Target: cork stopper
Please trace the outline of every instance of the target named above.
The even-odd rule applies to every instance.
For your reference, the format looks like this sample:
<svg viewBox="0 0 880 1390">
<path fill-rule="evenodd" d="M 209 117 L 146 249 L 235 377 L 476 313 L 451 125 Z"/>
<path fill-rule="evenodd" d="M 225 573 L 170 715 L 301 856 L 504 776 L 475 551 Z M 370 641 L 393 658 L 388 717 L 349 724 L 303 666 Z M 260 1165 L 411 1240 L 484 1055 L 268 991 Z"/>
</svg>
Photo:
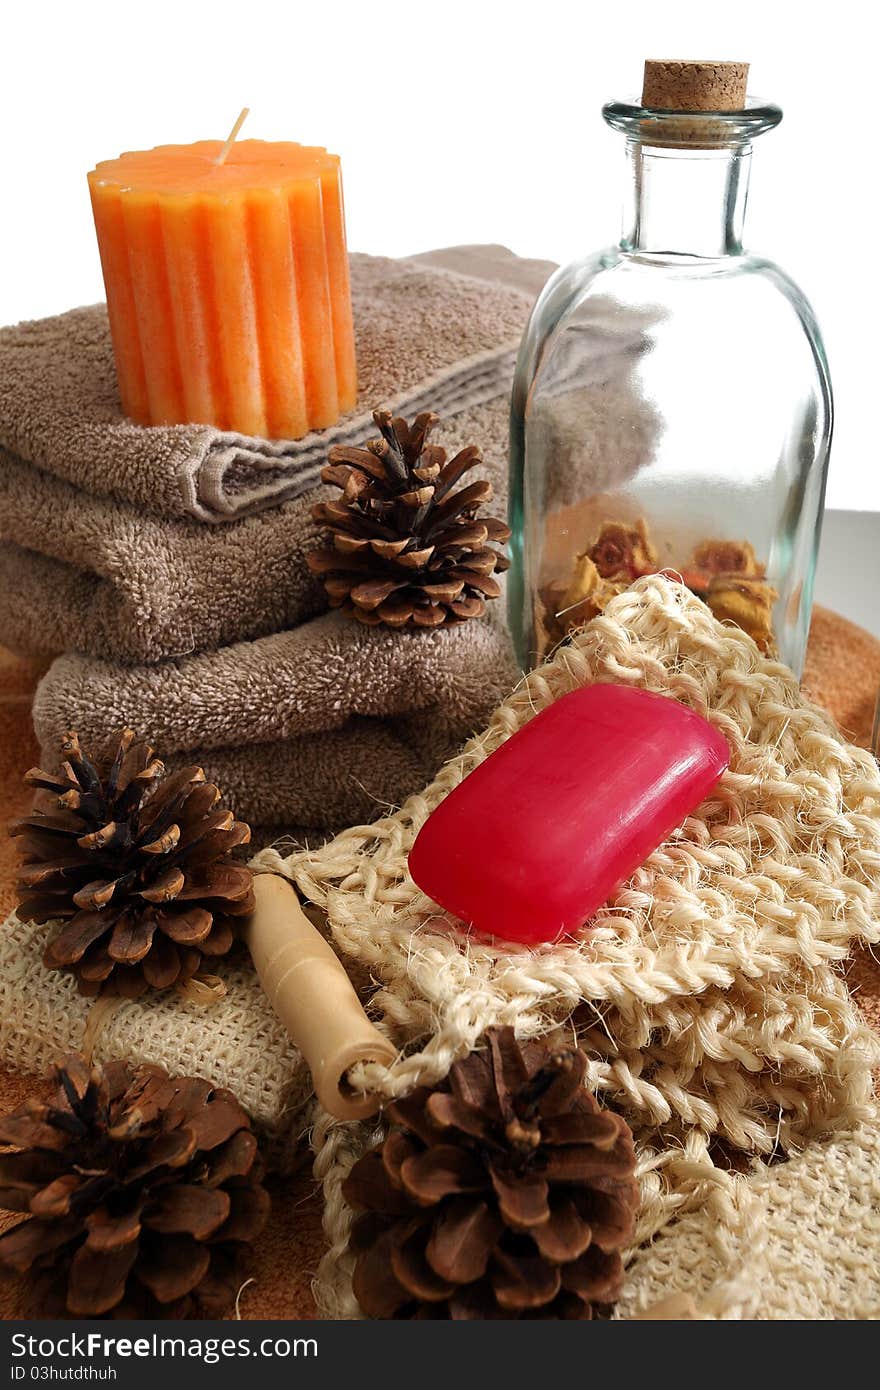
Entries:
<svg viewBox="0 0 880 1390">
<path fill-rule="evenodd" d="M 738 62 L 647 60 L 645 64 L 641 106 L 657 110 L 692 112 L 725 112 L 743 110 L 746 102 L 746 88 L 749 64 Z"/>
</svg>

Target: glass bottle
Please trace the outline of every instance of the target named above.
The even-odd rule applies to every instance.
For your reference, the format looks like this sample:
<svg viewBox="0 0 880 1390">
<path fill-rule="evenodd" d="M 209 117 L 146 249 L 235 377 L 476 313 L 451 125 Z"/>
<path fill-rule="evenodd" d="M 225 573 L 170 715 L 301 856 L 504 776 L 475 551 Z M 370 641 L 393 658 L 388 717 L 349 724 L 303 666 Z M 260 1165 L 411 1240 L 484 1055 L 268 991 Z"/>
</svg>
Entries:
<svg viewBox="0 0 880 1390">
<path fill-rule="evenodd" d="M 811 308 L 797 286 L 778 266 L 743 249 L 742 233 L 753 139 L 780 123 L 781 109 L 749 99 L 739 112 L 685 113 L 611 101 L 602 110 L 607 123 L 626 137 L 629 189 L 620 244 L 556 271 L 539 297 L 521 346 L 512 399 L 511 440 L 512 569 L 509 592 L 511 624 L 521 663 L 530 665 L 640 573 L 666 568 L 676 572 L 723 618 L 732 618 L 800 674 L 807 637 L 832 424 L 831 391 L 823 345 Z"/>
</svg>

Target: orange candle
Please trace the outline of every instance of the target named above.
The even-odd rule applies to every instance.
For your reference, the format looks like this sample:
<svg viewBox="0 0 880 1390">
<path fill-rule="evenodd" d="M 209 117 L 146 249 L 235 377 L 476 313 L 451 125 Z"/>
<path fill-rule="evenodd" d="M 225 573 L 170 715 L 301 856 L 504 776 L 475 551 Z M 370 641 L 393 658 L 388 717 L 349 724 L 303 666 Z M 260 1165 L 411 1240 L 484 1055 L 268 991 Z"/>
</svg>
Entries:
<svg viewBox="0 0 880 1390">
<path fill-rule="evenodd" d="M 250 140 L 235 142 L 206 141 L 130 153 L 98 164 L 88 177 L 99 245 L 122 405 L 127 415 L 140 424 L 205 423 L 249 435 L 291 439 L 330 425 L 355 404 L 357 387 L 352 316 L 339 158 L 321 148 Z"/>
</svg>

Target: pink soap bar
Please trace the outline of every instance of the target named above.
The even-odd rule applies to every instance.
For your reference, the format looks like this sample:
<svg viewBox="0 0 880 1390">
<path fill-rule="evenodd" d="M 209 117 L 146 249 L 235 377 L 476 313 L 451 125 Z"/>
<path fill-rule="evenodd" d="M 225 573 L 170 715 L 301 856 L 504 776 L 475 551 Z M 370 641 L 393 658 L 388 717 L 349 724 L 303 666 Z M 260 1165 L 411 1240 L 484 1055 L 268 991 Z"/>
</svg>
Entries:
<svg viewBox="0 0 880 1390">
<path fill-rule="evenodd" d="M 547 707 L 478 766 L 431 814 L 416 839 L 408 859 L 411 878 L 432 899 L 465 923 L 504 940 L 534 944 L 577 932 L 627 878 L 700 803 L 728 766 L 730 750 L 724 738 L 701 716 L 671 698 L 624 686 L 601 684 L 577 690 Z"/>
</svg>

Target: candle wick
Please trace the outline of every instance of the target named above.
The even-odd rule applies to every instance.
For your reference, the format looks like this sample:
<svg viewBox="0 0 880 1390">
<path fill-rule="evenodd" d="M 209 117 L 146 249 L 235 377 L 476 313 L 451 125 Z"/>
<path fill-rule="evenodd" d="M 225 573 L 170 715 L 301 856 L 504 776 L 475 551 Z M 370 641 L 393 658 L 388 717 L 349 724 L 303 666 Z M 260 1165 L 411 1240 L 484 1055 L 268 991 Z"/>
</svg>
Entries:
<svg viewBox="0 0 880 1390">
<path fill-rule="evenodd" d="M 224 164 L 240 131 L 243 124 L 249 113 L 249 108 L 245 107 L 241 111 L 231 130 L 229 135 L 222 149 L 214 161 L 215 165 L 219 166 Z"/>
</svg>

